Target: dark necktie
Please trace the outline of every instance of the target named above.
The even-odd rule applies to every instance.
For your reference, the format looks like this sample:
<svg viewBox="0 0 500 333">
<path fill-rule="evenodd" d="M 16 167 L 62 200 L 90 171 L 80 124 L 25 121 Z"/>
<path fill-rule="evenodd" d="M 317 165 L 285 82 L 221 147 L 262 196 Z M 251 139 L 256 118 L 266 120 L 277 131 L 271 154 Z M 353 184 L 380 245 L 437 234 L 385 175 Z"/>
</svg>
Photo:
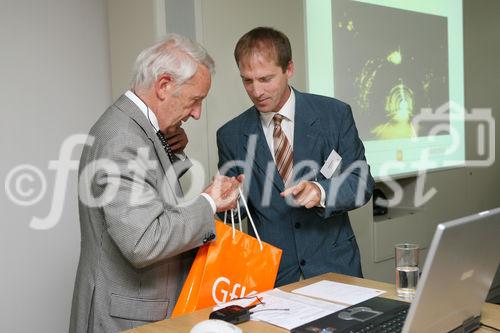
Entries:
<svg viewBox="0 0 500 333">
<path fill-rule="evenodd" d="M 190 162 L 186 163 L 181 162 L 181 160 L 172 150 L 166 139 L 160 131 L 157 131 L 156 133 L 174 169 L 176 175 L 178 179 L 181 178 L 192 165 Z"/>
<path fill-rule="evenodd" d="M 156 132 L 156 133 L 162 145 L 166 152 L 171 163 L 174 164 L 174 162 L 178 159 L 172 151 L 171 148 L 163 134 L 159 131 Z"/>
</svg>

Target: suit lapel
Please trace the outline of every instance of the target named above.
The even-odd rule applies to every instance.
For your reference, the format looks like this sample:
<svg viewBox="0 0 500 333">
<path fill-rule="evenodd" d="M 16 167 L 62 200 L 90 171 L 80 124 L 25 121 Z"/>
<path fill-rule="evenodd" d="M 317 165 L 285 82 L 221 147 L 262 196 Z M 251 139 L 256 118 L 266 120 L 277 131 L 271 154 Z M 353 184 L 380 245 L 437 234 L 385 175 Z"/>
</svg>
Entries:
<svg viewBox="0 0 500 333">
<path fill-rule="evenodd" d="M 252 136 L 256 135 L 256 143 L 254 161 L 255 166 L 259 169 L 261 173 L 265 175 L 266 179 L 274 184 L 280 192 L 284 190 L 284 184 L 278 172 L 271 152 L 263 131 L 259 113 L 255 107 L 253 107 L 246 127 L 245 127 L 243 147 L 245 156 L 252 153 L 250 149 L 254 148 L 249 146 Z M 271 172 L 268 171 L 268 167 L 272 167 Z"/>
<path fill-rule="evenodd" d="M 318 117 L 315 111 L 307 102 L 303 94 L 294 89 L 296 100 L 294 126 L 294 143 L 293 148 L 294 172 L 295 174 L 295 166 L 300 162 L 306 160 L 314 160 L 313 156 L 317 156 L 317 152 L 319 148 L 317 142 L 320 136 L 320 126 Z M 294 175 L 294 179 L 297 179 L 304 175 L 308 170 L 307 168 L 301 168 L 298 173 Z"/>
<path fill-rule="evenodd" d="M 163 147 L 152 126 L 143 114 L 141 110 L 126 96 L 122 95 L 115 103 L 116 106 L 126 114 L 141 127 L 153 145 L 155 153 L 166 176 L 168 181 L 166 182 L 173 193 L 176 193 L 176 200 L 179 195 L 182 195 L 182 191 L 174 169 Z M 171 186 L 174 185 L 174 188 Z"/>
</svg>

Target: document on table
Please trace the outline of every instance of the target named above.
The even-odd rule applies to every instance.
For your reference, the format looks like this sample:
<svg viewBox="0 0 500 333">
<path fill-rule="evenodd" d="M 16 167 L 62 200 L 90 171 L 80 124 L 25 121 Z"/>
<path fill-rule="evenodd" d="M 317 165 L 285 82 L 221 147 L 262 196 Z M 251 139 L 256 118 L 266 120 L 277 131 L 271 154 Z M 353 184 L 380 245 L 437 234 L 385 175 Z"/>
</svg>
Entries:
<svg viewBox="0 0 500 333">
<path fill-rule="evenodd" d="M 341 303 L 349 305 L 353 305 L 385 293 L 385 291 L 381 290 L 357 286 L 325 280 L 323 280 L 304 287 L 296 289 L 292 291 L 294 293 L 317 298 L 325 299 L 332 302 Z"/>
<path fill-rule="evenodd" d="M 345 306 L 324 301 L 312 299 L 311 298 L 282 291 L 278 289 L 274 289 L 269 291 L 257 294 L 252 296 L 258 296 L 264 304 L 259 304 L 250 310 L 251 314 L 251 320 L 263 321 L 289 330 L 330 314 L 345 308 Z M 242 306 L 247 306 L 256 300 L 247 298 L 240 300 L 234 300 L 217 307 L 213 309 L 217 309 L 234 304 Z"/>
</svg>

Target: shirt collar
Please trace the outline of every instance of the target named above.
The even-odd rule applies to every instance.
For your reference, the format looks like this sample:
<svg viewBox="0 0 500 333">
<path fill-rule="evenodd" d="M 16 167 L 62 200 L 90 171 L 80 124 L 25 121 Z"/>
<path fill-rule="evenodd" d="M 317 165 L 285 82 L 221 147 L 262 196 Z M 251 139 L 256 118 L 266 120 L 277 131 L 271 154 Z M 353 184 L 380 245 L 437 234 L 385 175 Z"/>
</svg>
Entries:
<svg viewBox="0 0 500 333">
<path fill-rule="evenodd" d="M 156 132 L 159 131 L 159 126 L 158 121 L 155 115 L 151 110 L 135 93 L 130 90 L 128 90 L 125 94 L 125 96 L 129 98 L 133 103 L 137 105 L 137 106 L 149 121 Z"/>
<path fill-rule="evenodd" d="M 295 97 L 294 90 L 289 86 L 291 92 L 289 98 L 278 112 L 261 112 L 259 111 L 261 119 L 262 124 L 266 127 L 268 127 L 272 125 L 274 115 L 277 113 L 283 115 L 287 119 L 293 122 L 294 121 L 295 107 Z"/>
</svg>

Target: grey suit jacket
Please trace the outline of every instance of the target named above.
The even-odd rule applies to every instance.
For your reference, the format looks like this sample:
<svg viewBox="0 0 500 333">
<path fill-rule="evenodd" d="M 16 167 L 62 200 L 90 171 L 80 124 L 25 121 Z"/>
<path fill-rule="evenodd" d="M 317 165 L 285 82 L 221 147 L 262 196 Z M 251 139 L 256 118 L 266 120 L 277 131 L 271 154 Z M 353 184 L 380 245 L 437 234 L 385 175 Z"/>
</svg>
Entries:
<svg viewBox="0 0 500 333">
<path fill-rule="evenodd" d="M 195 248 L 207 241 L 215 232 L 212 208 L 206 198 L 200 196 L 187 203 L 179 203 L 175 194 L 179 186 L 174 170 L 153 128 L 135 104 L 123 95 L 100 117 L 90 132 L 90 140 L 84 148 L 80 162 L 79 179 L 79 207 L 81 231 L 81 252 L 76 279 L 71 313 L 70 332 L 116 332 L 168 317 L 172 311 L 194 257 Z"/>
<path fill-rule="evenodd" d="M 363 144 L 359 138 L 350 107 L 341 101 L 327 97 L 302 93 L 294 90 L 296 99 L 295 111 L 293 156 L 295 179 L 317 180 L 326 191 L 326 208 L 307 209 L 303 207 L 292 207 L 279 195 L 284 189 L 283 182 L 276 169 L 272 154 L 266 141 L 257 109 L 252 107 L 220 128 L 217 133 L 217 142 L 219 154 L 219 169 L 230 161 L 244 161 L 253 155 L 249 168 L 245 168 L 240 165 L 229 169 L 228 175 L 233 176 L 244 172 L 249 208 L 260 236 L 263 240 L 283 250 L 276 286 L 298 281 L 301 274 L 307 278 L 327 272 L 336 272 L 357 276 L 362 276 L 359 251 L 347 212 L 366 203 L 371 197 L 374 182 L 365 159 Z M 319 171 L 333 149 L 342 157 L 342 162 L 335 176 L 327 180 Z M 304 164 L 299 165 L 305 161 L 309 161 L 317 165 L 312 170 Z M 255 151 L 250 144 L 252 136 L 256 140 Z M 354 164 L 361 167 L 350 169 Z"/>
</svg>

